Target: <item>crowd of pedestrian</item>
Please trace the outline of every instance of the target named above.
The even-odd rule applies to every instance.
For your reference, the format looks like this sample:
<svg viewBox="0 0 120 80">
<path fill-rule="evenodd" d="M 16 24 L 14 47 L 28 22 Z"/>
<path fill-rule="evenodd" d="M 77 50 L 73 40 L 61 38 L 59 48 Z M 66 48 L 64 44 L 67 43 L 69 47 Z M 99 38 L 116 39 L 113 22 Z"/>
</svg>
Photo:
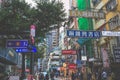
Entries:
<svg viewBox="0 0 120 80">
<path fill-rule="evenodd" d="M 49 76 L 48 73 L 44 75 L 45 74 L 41 73 L 39 75 L 39 80 L 49 80 Z"/>
</svg>

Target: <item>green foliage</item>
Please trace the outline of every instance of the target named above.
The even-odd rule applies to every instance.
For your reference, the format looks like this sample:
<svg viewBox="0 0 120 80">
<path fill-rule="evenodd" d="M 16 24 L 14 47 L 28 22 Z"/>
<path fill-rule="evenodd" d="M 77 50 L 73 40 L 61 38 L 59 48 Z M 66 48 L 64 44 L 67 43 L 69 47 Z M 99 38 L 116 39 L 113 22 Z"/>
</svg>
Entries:
<svg viewBox="0 0 120 80">
<path fill-rule="evenodd" d="M 37 27 L 38 25 L 38 30 L 37 28 L 38 31 L 37 32 L 40 36 L 40 34 L 44 36 L 45 34 L 46 33 L 51 30 L 57 28 L 59 28 L 59 26 L 49 27 L 53 25 L 59 24 L 65 20 L 65 15 L 64 11 L 65 11 L 63 8 L 63 3 L 57 2 L 40 2 L 42 3 L 37 3 L 37 12 L 36 19 L 38 20 Z"/>
<path fill-rule="evenodd" d="M 46 2 L 37 3 L 37 7 L 35 8 L 31 8 L 27 3 L 23 2 L 19 2 L 19 0 L 10 0 L 13 2 L 8 2 L 4 3 L 1 9 L 0 10 L 0 15 L 1 13 L 0 18 L 0 32 L 2 31 L 6 32 L 19 31 L 29 31 L 30 25 L 35 24 L 37 28 L 36 31 L 36 35 L 37 37 L 41 36 L 44 37 L 47 32 L 51 30 L 59 27 L 58 24 L 59 24 L 65 20 L 65 10 L 63 8 L 63 3 L 61 2 L 52 1 L 54 2 L 48 2 L 44 1 Z M 49 26 L 53 26 L 51 25 L 57 25 L 53 27 L 51 27 Z"/>
<path fill-rule="evenodd" d="M 14 31 L 27 30 L 28 30 L 30 25 L 32 21 L 32 19 L 30 19 L 30 17 L 32 14 L 31 13 L 33 9 L 32 10 L 28 4 L 24 2 L 19 2 L 18 0 L 14 0 L 10 3 L 7 3 L 7 5 L 5 5 L 1 8 L 0 13 L 1 14 L 0 17 L 0 27 L 1 25 L 0 31 L 10 32 Z M 29 22 L 28 20 L 29 18 Z"/>
<path fill-rule="evenodd" d="M 37 37 L 44 37 L 47 32 L 53 29 L 58 28 L 59 28 L 58 24 L 61 25 L 59 24 L 65 20 L 65 10 L 63 8 L 63 3 L 61 2 L 55 2 L 57 1 L 49 2 L 45 2 L 47 1 L 39 3 L 37 1 L 37 6 L 35 8 L 31 8 L 30 5 L 23 1 L 23 2 L 18 1 L 20 0 L 11 0 L 11 2 L 8 2 L 10 1 L 4 3 L 3 5 L 2 3 L 2 8 L 0 10 L 0 32 L 4 32 L 9 34 L 9 32 L 17 32 L 26 31 L 30 31 L 30 25 L 34 24 L 35 26 L 36 24 L 36 33 L 35 42 L 38 43 L 39 43 L 40 39 Z M 40 48 L 36 49 L 38 50 L 36 57 L 40 57 L 41 56 L 42 58 L 44 51 L 45 47 Z M 57 25 L 55 26 L 51 27 L 52 25 Z"/>
</svg>

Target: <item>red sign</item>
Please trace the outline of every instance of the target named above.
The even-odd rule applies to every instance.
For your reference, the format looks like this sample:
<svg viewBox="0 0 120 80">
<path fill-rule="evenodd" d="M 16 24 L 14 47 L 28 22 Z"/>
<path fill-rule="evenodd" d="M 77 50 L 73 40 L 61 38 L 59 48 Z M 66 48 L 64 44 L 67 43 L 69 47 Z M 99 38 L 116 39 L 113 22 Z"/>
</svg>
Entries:
<svg viewBox="0 0 120 80">
<path fill-rule="evenodd" d="M 36 29 L 35 25 L 31 25 L 30 28 L 31 29 L 30 34 L 31 36 L 35 37 L 35 27 Z"/>
<path fill-rule="evenodd" d="M 62 54 L 65 55 L 76 55 L 76 50 L 62 50 Z"/>
<path fill-rule="evenodd" d="M 68 65 L 69 69 L 76 69 L 76 67 L 77 65 L 73 63 L 74 64 L 70 64 Z"/>
</svg>

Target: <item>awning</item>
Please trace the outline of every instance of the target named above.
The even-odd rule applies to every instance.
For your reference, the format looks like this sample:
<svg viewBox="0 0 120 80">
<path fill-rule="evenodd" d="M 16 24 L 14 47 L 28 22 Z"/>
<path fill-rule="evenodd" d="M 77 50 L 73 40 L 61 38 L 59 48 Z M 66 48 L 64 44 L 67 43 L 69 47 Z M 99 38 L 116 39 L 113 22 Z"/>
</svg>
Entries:
<svg viewBox="0 0 120 80">
<path fill-rule="evenodd" d="M 5 58 L 0 56 L 0 62 L 4 64 L 11 65 L 15 65 L 17 64 L 13 62 L 9 60 L 8 60 Z"/>
<path fill-rule="evenodd" d="M 79 45 L 82 45 L 87 41 L 91 39 L 83 38 L 79 38 L 77 41 Z"/>
</svg>

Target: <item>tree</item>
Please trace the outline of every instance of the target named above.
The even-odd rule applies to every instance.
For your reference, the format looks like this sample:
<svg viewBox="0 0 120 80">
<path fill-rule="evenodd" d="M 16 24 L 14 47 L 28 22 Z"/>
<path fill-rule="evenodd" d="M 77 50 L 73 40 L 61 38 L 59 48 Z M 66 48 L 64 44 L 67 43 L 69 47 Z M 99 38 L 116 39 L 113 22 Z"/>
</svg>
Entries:
<svg viewBox="0 0 120 80">
<path fill-rule="evenodd" d="M 66 16 L 65 11 L 63 8 L 63 3 L 61 2 L 53 1 L 49 2 L 51 1 L 46 1 L 42 2 L 39 2 L 41 3 L 37 2 L 37 11 L 36 20 L 39 21 L 35 24 L 37 24 L 37 34 L 41 36 L 45 36 L 45 32 L 46 33 L 51 30 L 57 28 L 61 27 L 59 25 L 59 24 L 64 21 L 65 21 L 65 14 Z"/>
<path fill-rule="evenodd" d="M 5 2 L 3 6 L 0 11 L 0 15 L 1 13 L 0 18 L 0 26 L 1 26 L 0 30 L 1 32 L 5 32 L 8 33 L 14 31 L 15 33 L 15 31 L 17 32 L 23 30 L 21 31 L 25 30 L 29 30 L 29 27 L 33 21 L 33 17 L 34 18 L 32 15 L 34 11 L 35 13 L 35 9 L 29 7 L 31 6 L 24 2 L 19 2 L 19 0 L 12 0 L 12 2 Z"/>
<path fill-rule="evenodd" d="M 20 32 L 21 30 L 24 31 L 29 31 L 30 25 L 34 24 L 35 25 L 37 26 L 36 35 L 38 37 L 44 37 L 47 32 L 53 29 L 58 28 L 60 27 L 59 24 L 65 20 L 65 10 L 63 8 L 63 3 L 58 1 L 59 2 L 55 1 L 51 1 L 53 2 L 47 1 L 49 2 L 45 1 L 40 3 L 39 2 L 35 2 L 37 3 L 37 7 L 35 8 L 33 7 L 32 9 L 28 4 L 24 2 L 20 2 L 19 0 L 11 0 L 11 2 L 5 2 L 3 5 L 3 6 L 0 11 L 0 27 L 1 25 L 0 30 L 0 32 L 4 32 L 9 34 L 11 32 Z"/>
<path fill-rule="evenodd" d="M 36 33 L 35 42 L 36 40 L 38 44 L 41 38 L 38 37 L 40 37 L 44 38 L 46 33 L 53 29 L 61 27 L 59 26 L 65 19 L 65 10 L 63 8 L 63 4 L 64 3 L 55 1 L 49 2 L 40 2 L 42 3 L 37 2 L 36 1 L 37 5 L 34 9 L 34 7 L 30 7 L 30 5 L 25 2 L 21 2 L 18 0 L 11 0 L 11 2 L 5 2 L 0 10 L 0 33 L 3 32 L 7 35 L 12 32 L 15 36 L 17 34 L 15 33 L 27 31 L 31 32 L 30 31 L 30 25 L 34 24 L 37 28 L 36 29 Z M 29 40 L 30 37 L 29 36 L 30 33 L 26 34 L 21 35 L 20 33 L 20 36 L 24 38 L 24 37 L 22 36 L 27 35 Z M 45 53 L 40 51 L 38 53 L 40 54 Z"/>
</svg>

